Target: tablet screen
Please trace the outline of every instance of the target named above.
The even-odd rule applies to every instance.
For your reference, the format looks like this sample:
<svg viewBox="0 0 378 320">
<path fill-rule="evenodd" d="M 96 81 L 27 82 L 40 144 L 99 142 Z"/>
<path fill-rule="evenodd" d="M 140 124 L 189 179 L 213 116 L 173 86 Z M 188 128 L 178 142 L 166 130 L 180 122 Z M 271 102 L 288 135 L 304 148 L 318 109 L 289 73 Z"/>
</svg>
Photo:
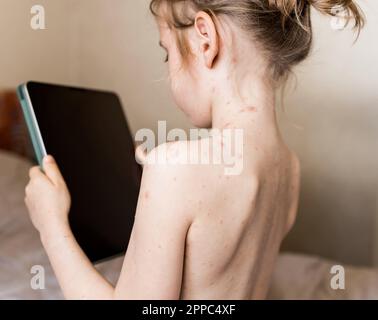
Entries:
<svg viewBox="0 0 378 320">
<path fill-rule="evenodd" d="M 72 200 L 72 205 L 69 218 L 72 230 L 78 242 L 84 251 L 93 262 L 99 261 L 126 252 L 134 220 L 139 190 L 141 174 L 141 169 L 135 160 L 134 144 L 120 101 L 114 93 L 36 83 L 27 83 L 27 89 L 47 153 L 54 156 L 66 181 Z"/>
</svg>

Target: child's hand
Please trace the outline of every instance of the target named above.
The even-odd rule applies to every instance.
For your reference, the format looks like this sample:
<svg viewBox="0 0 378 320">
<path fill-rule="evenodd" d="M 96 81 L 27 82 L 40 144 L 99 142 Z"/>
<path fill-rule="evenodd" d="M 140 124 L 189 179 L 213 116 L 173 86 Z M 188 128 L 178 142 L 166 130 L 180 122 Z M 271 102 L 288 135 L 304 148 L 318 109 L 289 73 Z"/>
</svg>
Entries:
<svg viewBox="0 0 378 320">
<path fill-rule="evenodd" d="M 30 171 L 30 181 L 26 188 L 26 193 L 25 202 L 28 208 L 32 222 L 38 231 L 42 234 L 49 231 L 52 227 L 68 226 L 68 215 L 71 203 L 70 195 L 64 180 L 55 161 L 51 156 L 44 157 L 43 166 L 45 173 L 42 172 L 39 167 L 33 167 Z"/>
</svg>

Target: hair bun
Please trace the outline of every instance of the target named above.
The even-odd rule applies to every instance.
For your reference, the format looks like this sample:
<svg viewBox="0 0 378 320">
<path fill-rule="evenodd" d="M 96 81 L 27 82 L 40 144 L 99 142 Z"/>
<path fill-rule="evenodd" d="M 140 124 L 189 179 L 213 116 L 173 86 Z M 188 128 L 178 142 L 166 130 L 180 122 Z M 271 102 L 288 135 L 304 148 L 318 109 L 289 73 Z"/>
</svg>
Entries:
<svg viewBox="0 0 378 320">
<path fill-rule="evenodd" d="M 352 0 L 268 0 L 269 6 L 272 8 L 278 9 L 282 15 L 282 19 L 284 22 L 288 19 L 294 17 L 299 24 L 303 26 L 301 18 L 305 15 L 306 10 L 308 10 L 311 6 L 321 13 L 326 15 L 335 16 L 341 11 L 345 13 L 344 17 L 347 25 L 351 20 L 355 20 L 354 28 L 359 30 L 363 27 L 365 19 L 362 12 L 357 4 Z"/>
</svg>

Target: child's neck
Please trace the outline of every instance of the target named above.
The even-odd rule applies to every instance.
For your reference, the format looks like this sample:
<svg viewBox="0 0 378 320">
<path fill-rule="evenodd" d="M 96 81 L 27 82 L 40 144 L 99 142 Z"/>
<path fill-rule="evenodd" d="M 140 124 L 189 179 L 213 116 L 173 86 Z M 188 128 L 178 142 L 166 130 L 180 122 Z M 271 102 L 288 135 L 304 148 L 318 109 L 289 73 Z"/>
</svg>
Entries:
<svg viewBox="0 0 378 320">
<path fill-rule="evenodd" d="M 237 84 L 235 79 L 229 78 L 225 81 L 219 84 L 215 91 L 212 108 L 213 118 L 212 126 L 214 129 L 235 128 L 239 128 L 250 131 L 276 129 L 277 125 L 275 107 L 275 91 L 273 85 L 267 81 L 261 79 L 248 76 Z"/>
</svg>

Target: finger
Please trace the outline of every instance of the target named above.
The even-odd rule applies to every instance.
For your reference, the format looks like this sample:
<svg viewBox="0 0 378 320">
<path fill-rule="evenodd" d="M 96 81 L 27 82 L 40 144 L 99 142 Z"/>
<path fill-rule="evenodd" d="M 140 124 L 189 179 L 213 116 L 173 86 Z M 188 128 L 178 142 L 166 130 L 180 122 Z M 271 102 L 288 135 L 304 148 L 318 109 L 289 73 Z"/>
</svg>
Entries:
<svg viewBox="0 0 378 320">
<path fill-rule="evenodd" d="M 60 184 L 65 181 L 64 180 L 59 169 L 57 164 L 52 156 L 46 156 L 43 160 L 43 166 L 46 176 L 56 185 Z"/>
<path fill-rule="evenodd" d="M 43 174 L 39 166 L 34 166 L 36 167 L 32 167 L 29 171 L 29 177 L 32 179 L 37 178 L 35 177 L 40 177 L 42 174 L 43 176 Z"/>
<path fill-rule="evenodd" d="M 25 195 L 26 197 L 32 193 L 33 189 L 32 179 L 27 185 L 25 188 Z"/>
<path fill-rule="evenodd" d="M 148 156 L 146 149 L 143 145 L 141 145 L 137 147 L 135 152 L 135 156 L 138 163 L 143 165 L 144 164 L 146 163 L 147 159 L 147 154 Z"/>
</svg>

